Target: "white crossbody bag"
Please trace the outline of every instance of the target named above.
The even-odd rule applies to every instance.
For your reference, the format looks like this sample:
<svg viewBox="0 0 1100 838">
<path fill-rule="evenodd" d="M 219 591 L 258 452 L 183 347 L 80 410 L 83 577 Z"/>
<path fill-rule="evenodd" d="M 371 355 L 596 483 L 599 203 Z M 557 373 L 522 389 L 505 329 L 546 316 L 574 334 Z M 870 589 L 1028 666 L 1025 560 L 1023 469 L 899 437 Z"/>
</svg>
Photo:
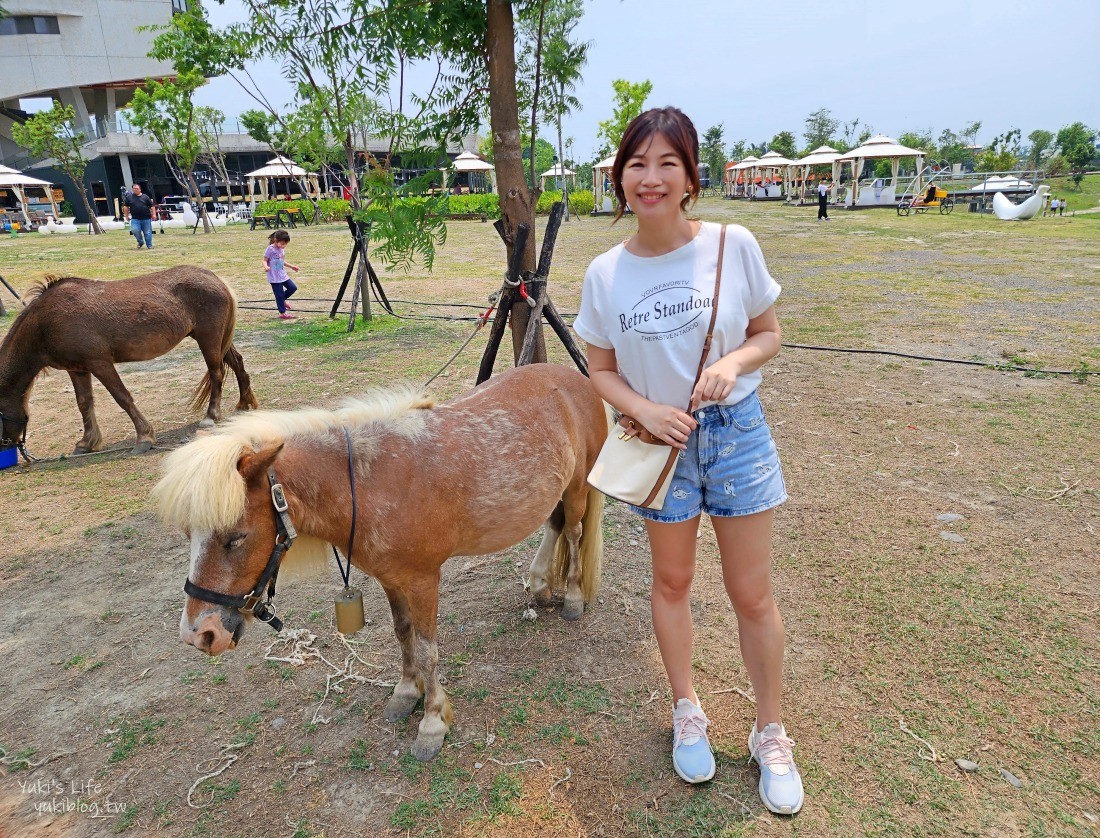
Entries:
<svg viewBox="0 0 1100 838">
<path fill-rule="evenodd" d="M 619 421 L 620 430 L 610 432 L 587 479 L 589 484 L 607 496 L 640 507 L 656 510 L 662 509 L 674 473 L 679 451 L 645 430 L 638 421 L 624 414 Z M 711 318 L 696 375 L 691 388 L 692 393 L 700 377 L 710 350 L 717 315 L 726 230 L 724 225 L 721 232 Z"/>
</svg>

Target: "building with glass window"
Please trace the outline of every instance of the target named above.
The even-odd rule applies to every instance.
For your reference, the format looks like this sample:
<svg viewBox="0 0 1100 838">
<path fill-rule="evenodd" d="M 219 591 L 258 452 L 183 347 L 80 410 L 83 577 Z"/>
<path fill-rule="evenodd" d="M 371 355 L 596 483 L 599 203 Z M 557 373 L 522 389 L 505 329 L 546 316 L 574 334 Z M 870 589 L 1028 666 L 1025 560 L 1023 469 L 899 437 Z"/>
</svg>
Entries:
<svg viewBox="0 0 1100 838">
<path fill-rule="evenodd" d="M 118 216 L 120 196 L 135 183 L 156 200 L 188 194 L 173 172 L 156 141 L 127 124 L 124 109 L 146 79 L 172 76 L 173 66 L 147 57 L 156 33 L 139 28 L 166 24 L 175 13 L 185 11 L 188 0 L 0 0 L 8 14 L 0 19 L 0 163 L 52 182 L 70 203 L 79 221 L 83 221 L 83 204 L 68 177 L 48 160 L 36 159 L 13 141 L 12 124 L 28 119 L 23 100 L 54 99 L 75 109 L 77 130 L 85 135 L 85 155 L 89 161 L 85 175 L 85 188 L 97 216 Z M 196 167 L 195 176 L 202 196 L 214 200 L 243 199 L 247 185 L 243 174 L 258 169 L 274 156 L 274 149 L 252 138 L 231 118 L 217 136 L 230 182 L 219 181 L 204 163 Z M 364 138 L 361 166 L 367 166 L 367 157 L 388 153 L 387 139 Z M 477 136 L 471 136 L 449 151 L 448 158 L 467 148 L 476 148 Z M 290 180 L 273 186 L 277 193 L 294 195 L 299 186 Z M 321 186 L 325 192 L 338 192 L 340 184 L 324 177 Z M 15 198 L 0 194 L 0 207 Z"/>
</svg>

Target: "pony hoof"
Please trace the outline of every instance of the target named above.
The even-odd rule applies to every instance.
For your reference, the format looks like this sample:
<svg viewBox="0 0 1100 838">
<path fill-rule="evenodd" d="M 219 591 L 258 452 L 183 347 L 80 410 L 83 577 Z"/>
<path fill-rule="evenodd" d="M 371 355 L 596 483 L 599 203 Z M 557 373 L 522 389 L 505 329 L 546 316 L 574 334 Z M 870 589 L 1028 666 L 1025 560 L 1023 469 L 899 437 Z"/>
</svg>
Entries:
<svg viewBox="0 0 1100 838">
<path fill-rule="evenodd" d="M 215 420 L 209 417 L 205 417 L 198 423 L 198 427 L 203 428 L 211 428 L 215 426 Z"/>
<path fill-rule="evenodd" d="M 141 441 L 132 450 L 131 454 L 144 454 L 150 451 L 153 445 L 152 441 Z"/>
<path fill-rule="evenodd" d="M 421 762 L 426 762 L 431 760 L 437 756 L 441 750 L 443 745 L 444 737 L 430 737 L 418 736 L 411 747 L 410 752 L 414 758 Z"/>
<path fill-rule="evenodd" d="M 400 696 L 394 695 L 388 702 L 383 713 L 383 719 L 388 723 L 396 723 L 408 718 L 415 709 L 420 700 L 419 696 Z"/>
<path fill-rule="evenodd" d="M 579 602 L 574 602 L 566 601 L 563 606 L 561 617 L 566 620 L 573 621 L 580 619 L 583 615 L 584 611 L 584 605 L 583 601 Z"/>
</svg>

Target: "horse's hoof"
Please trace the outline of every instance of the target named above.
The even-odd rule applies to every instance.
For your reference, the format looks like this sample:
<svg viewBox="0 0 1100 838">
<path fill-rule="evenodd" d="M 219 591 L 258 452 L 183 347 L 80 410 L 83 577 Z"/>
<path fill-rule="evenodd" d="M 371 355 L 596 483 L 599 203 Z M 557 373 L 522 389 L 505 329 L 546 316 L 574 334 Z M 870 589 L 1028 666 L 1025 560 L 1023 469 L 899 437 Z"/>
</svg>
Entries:
<svg viewBox="0 0 1100 838">
<path fill-rule="evenodd" d="M 416 707 L 420 700 L 420 696 L 393 695 L 388 702 L 383 713 L 383 719 L 388 723 L 396 723 L 408 718 Z"/>
<path fill-rule="evenodd" d="M 141 441 L 133 448 L 131 453 L 136 455 L 139 454 L 144 454 L 150 451 L 153 445 L 152 441 Z"/>
<path fill-rule="evenodd" d="M 583 616 L 584 610 L 584 605 L 583 601 L 572 602 L 566 599 L 561 614 L 562 618 L 569 621 L 574 621 L 579 619 Z"/>
<path fill-rule="evenodd" d="M 427 737 L 420 734 L 414 742 L 410 749 L 410 753 L 419 761 L 424 762 L 430 761 L 438 755 L 442 748 L 444 740 L 444 736 Z"/>
<path fill-rule="evenodd" d="M 203 428 L 212 428 L 216 425 L 215 420 L 209 417 L 205 417 L 198 423 L 198 427 Z"/>
</svg>

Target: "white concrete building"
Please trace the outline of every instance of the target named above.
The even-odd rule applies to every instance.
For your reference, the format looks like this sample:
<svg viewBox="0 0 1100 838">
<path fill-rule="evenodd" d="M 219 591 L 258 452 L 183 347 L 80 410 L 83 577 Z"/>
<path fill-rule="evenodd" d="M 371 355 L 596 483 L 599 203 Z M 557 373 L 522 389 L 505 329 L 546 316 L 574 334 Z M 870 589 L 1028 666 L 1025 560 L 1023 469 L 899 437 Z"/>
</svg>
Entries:
<svg viewBox="0 0 1100 838">
<path fill-rule="evenodd" d="M 134 89 L 148 77 L 159 78 L 172 75 L 172 66 L 146 57 L 155 33 L 136 31 L 142 26 L 167 24 L 175 10 L 184 9 L 186 0 L 4 0 L 7 16 L 0 21 L 0 134 L 0 161 L 21 162 L 15 159 L 25 153 L 11 141 L 11 123 L 21 115 L 20 99 L 50 97 L 74 108 L 79 126 L 90 138 L 106 136 L 115 126 L 116 110 L 129 102 Z"/>
</svg>

